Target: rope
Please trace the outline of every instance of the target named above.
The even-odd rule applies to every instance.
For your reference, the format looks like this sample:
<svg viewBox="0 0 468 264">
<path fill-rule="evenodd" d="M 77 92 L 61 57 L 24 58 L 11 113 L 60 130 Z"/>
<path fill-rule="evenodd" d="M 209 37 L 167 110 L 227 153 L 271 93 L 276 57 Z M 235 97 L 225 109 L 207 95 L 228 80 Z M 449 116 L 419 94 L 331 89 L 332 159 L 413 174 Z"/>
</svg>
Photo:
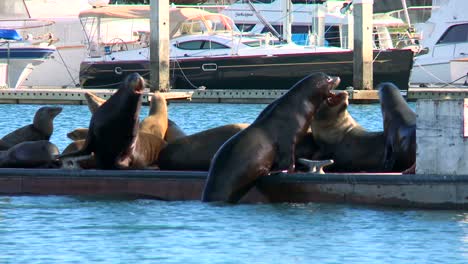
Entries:
<svg viewBox="0 0 468 264">
<path fill-rule="evenodd" d="M 73 84 L 76 86 L 77 84 L 70 71 L 68 66 L 65 62 L 59 50 L 60 49 L 56 49 L 56 51 L 59 56 L 61 60 L 63 65 L 65 66 L 65 68 L 67 71 L 69 75 L 72 80 Z"/>
<path fill-rule="evenodd" d="M 189 84 L 192 88 L 196 89 L 200 88 L 196 86 L 188 79 L 180 65 L 180 64 L 176 57 L 175 59 L 174 59 L 177 64 L 178 67 L 184 78 Z M 175 70 L 174 68 L 173 73 L 174 75 Z"/>
<path fill-rule="evenodd" d="M 455 80 L 440 87 L 443 88 L 449 85 L 450 84 L 452 84 L 463 78 L 466 78 L 464 77 L 468 78 L 468 73 Z M 465 82 L 466 84 L 466 81 Z"/>
<path fill-rule="evenodd" d="M 463 78 L 468 78 L 468 73 L 460 77 L 453 81 L 448 83 L 443 80 L 439 78 L 429 71 L 424 67 L 416 61 L 413 62 L 425 72 L 435 79 L 436 79 L 442 83 L 443 85 L 438 88 L 443 88 L 456 82 Z"/>
</svg>

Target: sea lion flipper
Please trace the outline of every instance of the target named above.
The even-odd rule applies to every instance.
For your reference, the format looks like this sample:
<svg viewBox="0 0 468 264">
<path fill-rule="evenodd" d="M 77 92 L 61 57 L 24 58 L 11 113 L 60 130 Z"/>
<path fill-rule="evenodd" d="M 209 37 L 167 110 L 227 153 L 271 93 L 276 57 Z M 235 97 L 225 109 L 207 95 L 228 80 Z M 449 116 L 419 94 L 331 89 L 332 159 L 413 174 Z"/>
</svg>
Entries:
<svg viewBox="0 0 468 264">
<path fill-rule="evenodd" d="M 306 165 L 309 169 L 308 173 L 324 174 L 323 167 L 329 166 L 330 165 L 334 163 L 334 161 L 330 159 L 328 160 L 310 160 L 302 158 L 301 158 L 297 161 L 304 165 Z"/>
</svg>

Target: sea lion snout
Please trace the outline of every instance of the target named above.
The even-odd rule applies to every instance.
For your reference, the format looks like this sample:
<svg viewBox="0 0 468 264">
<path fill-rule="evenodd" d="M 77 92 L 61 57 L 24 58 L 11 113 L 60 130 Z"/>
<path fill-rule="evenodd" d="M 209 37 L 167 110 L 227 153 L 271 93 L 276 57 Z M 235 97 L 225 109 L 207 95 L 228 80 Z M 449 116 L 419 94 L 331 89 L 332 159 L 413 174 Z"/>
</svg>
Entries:
<svg viewBox="0 0 468 264">
<path fill-rule="evenodd" d="M 336 76 L 328 76 L 327 82 L 330 86 L 331 87 L 330 90 L 337 88 L 341 81 L 340 77 Z"/>
<path fill-rule="evenodd" d="M 126 78 L 125 82 L 128 86 L 132 88 L 134 92 L 138 94 L 142 94 L 145 86 L 145 81 L 143 77 L 141 77 L 141 75 L 137 73 L 132 73 Z"/>
</svg>

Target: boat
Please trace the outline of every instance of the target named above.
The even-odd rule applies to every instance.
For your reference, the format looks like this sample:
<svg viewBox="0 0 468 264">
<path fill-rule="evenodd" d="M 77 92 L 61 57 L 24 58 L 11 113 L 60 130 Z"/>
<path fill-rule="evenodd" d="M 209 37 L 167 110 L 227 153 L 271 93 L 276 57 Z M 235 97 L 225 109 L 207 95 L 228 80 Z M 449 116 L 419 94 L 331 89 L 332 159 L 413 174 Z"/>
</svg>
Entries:
<svg viewBox="0 0 468 264">
<path fill-rule="evenodd" d="M 334 47 L 310 46 L 300 46 L 293 43 L 284 43 L 269 34 L 257 35 L 246 35 L 239 32 L 230 18 L 224 15 L 191 8 L 170 8 L 170 76 L 172 89 L 259 89 L 268 90 L 289 88 L 296 82 L 312 72 L 322 71 L 332 75 L 339 75 L 342 81 L 340 88 L 352 87 L 353 77 L 353 50 Z M 85 31 L 88 37 L 89 56 L 80 64 L 80 83 L 83 88 L 115 88 L 128 73 L 137 72 L 145 77 L 149 77 L 149 22 L 149 6 L 109 6 L 80 12 L 80 18 L 85 26 Z M 374 51 L 374 84 L 388 80 L 395 83 L 402 89 L 407 89 L 410 71 L 412 66 L 413 52 L 408 49 L 383 49 Z M 110 23 L 117 23 L 118 30 L 113 30 Z M 122 28 L 130 29 L 128 34 L 123 33 Z"/>
<path fill-rule="evenodd" d="M 23 83 L 21 87 L 30 88 L 36 87 L 45 88 L 55 88 L 59 87 L 66 88 L 74 88 L 79 86 L 79 69 L 81 61 L 86 57 L 86 48 L 83 42 L 83 37 L 82 26 L 78 17 L 79 11 L 90 9 L 93 5 L 98 6 L 105 4 L 104 0 L 75 0 L 59 1 L 27 0 L 21 8 L 22 17 L 29 20 L 41 20 L 50 21 L 51 25 L 46 28 L 35 27 L 21 30 L 21 35 L 28 35 L 39 36 L 49 34 L 53 36 L 56 49 L 49 59 L 37 67 L 27 78 Z M 24 2 L 20 0 L 13 0 L 13 2 Z M 54 73 L 52 79 L 50 73 Z"/>
<path fill-rule="evenodd" d="M 464 0 L 443 0 L 434 3 L 430 19 L 420 27 L 419 31 L 422 36 L 421 42 L 422 50 L 415 58 L 414 66 L 411 73 L 410 83 L 421 86 L 436 85 L 467 85 L 468 73 L 468 13 L 464 11 L 468 8 L 468 3 Z"/>
<path fill-rule="evenodd" d="M 1 28 L 5 21 L 3 19 L 0 23 L 0 87 L 9 88 L 18 88 L 28 75 L 32 72 L 34 68 L 42 63 L 55 51 L 55 47 L 49 42 L 38 41 L 31 39 L 24 39 L 14 28 Z"/>
<path fill-rule="evenodd" d="M 307 45 L 313 42 L 317 41 L 317 35 L 324 35 L 322 45 L 327 45 L 345 48 L 352 48 L 353 42 L 353 25 L 354 21 L 352 13 L 352 1 L 295 0 L 293 0 L 288 8 L 291 10 L 292 20 L 291 31 L 292 39 L 296 44 Z M 270 24 L 276 32 L 283 33 L 283 23 L 284 11 L 283 4 L 286 1 L 274 0 L 266 0 L 256 1 L 238 0 L 222 9 L 220 13 L 229 16 L 240 30 L 244 32 L 259 33 L 270 32 L 270 26 L 264 23 Z M 374 13 L 373 17 L 375 48 L 393 48 L 393 44 L 397 42 L 401 36 L 399 28 L 408 28 L 408 23 L 401 18 L 405 15 L 401 15 L 403 8 L 402 1 L 394 1 L 380 0 L 374 2 Z M 415 5 L 424 0 L 413 0 L 411 4 Z M 319 28 L 324 28 L 324 32 L 320 32 Z M 408 8 L 414 8 L 413 5 Z"/>
</svg>

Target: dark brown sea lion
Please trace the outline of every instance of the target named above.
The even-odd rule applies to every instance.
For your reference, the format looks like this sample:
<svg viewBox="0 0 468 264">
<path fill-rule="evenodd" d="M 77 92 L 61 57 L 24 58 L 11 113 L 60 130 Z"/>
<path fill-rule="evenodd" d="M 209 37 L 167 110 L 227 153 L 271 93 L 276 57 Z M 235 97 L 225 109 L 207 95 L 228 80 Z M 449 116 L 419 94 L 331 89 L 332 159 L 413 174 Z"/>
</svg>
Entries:
<svg viewBox="0 0 468 264">
<path fill-rule="evenodd" d="M 94 153 L 97 168 L 102 169 L 115 169 L 127 167 L 132 154 L 135 148 L 135 142 L 137 138 L 139 122 L 139 116 L 142 100 L 142 94 L 145 83 L 143 78 L 139 74 L 135 73 L 127 76 L 117 91 L 104 103 L 100 106 L 92 116 L 90 123 L 85 145 L 80 151 L 63 155 L 60 159 L 76 156 L 87 155 Z"/>
<path fill-rule="evenodd" d="M 339 77 L 331 77 L 323 73 L 316 73 L 308 76 L 299 81 L 282 96 L 267 106 L 250 126 L 230 138 L 216 153 L 211 164 L 202 197 L 205 202 L 214 201 L 237 202 L 255 183 L 258 178 L 266 175 L 273 171 L 286 169 L 290 172 L 294 171 L 295 159 L 295 146 L 298 140 L 306 134 L 316 110 L 320 104 L 330 96 L 330 90 L 336 87 L 339 83 Z"/>
<path fill-rule="evenodd" d="M 0 150 L 6 150 L 10 148 L 11 146 L 11 145 L 0 139 Z"/>
<path fill-rule="evenodd" d="M 383 165 L 383 160 L 385 144 L 384 132 L 370 132 L 366 130 L 354 120 L 347 110 L 349 104 L 347 92 L 340 92 L 325 103 L 322 103 L 318 109 L 311 123 L 312 133 L 316 144 L 319 148 L 312 159 L 317 159 L 321 160 L 328 159 L 332 159 L 335 163 L 326 167 L 324 171 L 331 172 L 381 172 L 384 170 Z"/>
<path fill-rule="evenodd" d="M 165 97 L 158 92 L 155 92 L 151 97 L 150 103 L 150 107 L 149 112 L 147 117 L 143 119 L 140 123 L 140 131 L 143 132 L 155 135 L 161 138 L 164 138 L 168 127 L 168 122 L 167 103 Z"/>
<path fill-rule="evenodd" d="M 88 132 L 88 128 L 77 128 L 72 131 L 68 133 L 67 132 L 67 137 L 71 139 L 72 140 L 76 141 L 78 140 L 82 140 L 86 139 Z"/>
<path fill-rule="evenodd" d="M 385 138 L 385 153 L 384 157 L 385 163 L 385 169 L 398 172 L 403 171 L 409 174 L 409 171 L 404 171 L 411 167 L 415 170 L 416 152 L 416 114 L 409 106 L 402 96 L 398 87 L 391 83 L 383 83 L 378 85 L 379 95 L 382 113 Z"/>
<path fill-rule="evenodd" d="M 13 146 L 22 142 L 29 141 L 49 140 L 53 132 L 53 121 L 56 116 L 62 111 L 62 107 L 51 107 L 47 106 L 45 107 L 41 107 L 35 114 L 34 118 L 33 123 L 22 127 L 4 136 L 2 139 L 6 144 Z"/>
<path fill-rule="evenodd" d="M 49 167 L 55 167 L 55 163 L 56 157 L 59 153 L 58 148 L 47 140 L 41 140 L 37 141 L 30 141 L 24 142 L 17 144 L 6 151 L 0 151 L 0 167 L 5 168 L 26 168 Z"/>
<path fill-rule="evenodd" d="M 179 138 L 183 138 L 183 137 L 187 136 L 179 126 L 173 121 L 169 119 L 168 120 L 168 126 L 164 139 L 169 143 Z"/>
<path fill-rule="evenodd" d="M 174 170 L 200 170 L 207 171 L 209 168 L 211 160 L 216 152 L 227 140 L 240 131 L 249 126 L 249 124 L 229 124 L 199 132 L 192 135 L 177 139 L 171 142 L 161 151 L 158 163 L 161 169 Z"/>
</svg>

